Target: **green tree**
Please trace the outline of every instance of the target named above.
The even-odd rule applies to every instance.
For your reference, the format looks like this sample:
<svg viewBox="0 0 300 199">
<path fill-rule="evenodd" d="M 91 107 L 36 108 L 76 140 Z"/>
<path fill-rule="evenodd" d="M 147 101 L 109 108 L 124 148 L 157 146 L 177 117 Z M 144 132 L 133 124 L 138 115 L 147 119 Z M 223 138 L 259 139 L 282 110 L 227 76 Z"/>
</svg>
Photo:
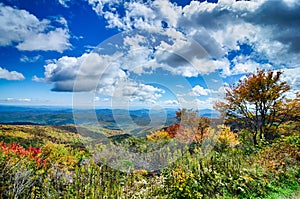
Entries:
<svg viewBox="0 0 300 199">
<path fill-rule="evenodd" d="M 291 119 L 289 112 L 290 113 L 294 112 L 294 106 L 291 105 L 292 101 L 294 104 L 296 100 L 290 100 L 286 98 L 285 93 L 290 90 L 290 86 L 284 81 L 280 81 L 281 72 L 259 70 L 258 69 L 256 74 L 248 74 L 247 77 L 237 83 L 230 86 L 226 91 L 225 102 L 219 102 L 215 104 L 215 108 L 223 114 L 227 123 L 237 125 L 238 127 L 246 129 L 251 132 L 254 144 L 258 144 L 257 138 L 262 139 L 270 140 L 274 138 L 274 133 L 282 123 Z"/>
</svg>

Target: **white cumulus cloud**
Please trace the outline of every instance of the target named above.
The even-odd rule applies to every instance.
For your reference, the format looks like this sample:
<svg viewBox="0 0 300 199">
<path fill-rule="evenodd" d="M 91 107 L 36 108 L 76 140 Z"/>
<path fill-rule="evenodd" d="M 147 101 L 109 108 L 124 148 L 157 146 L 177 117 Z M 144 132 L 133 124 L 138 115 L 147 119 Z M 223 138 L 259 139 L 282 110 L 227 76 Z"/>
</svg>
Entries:
<svg viewBox="0 0 300 199">
<path fill-rule="evenodd" d="M 16 71 L 9 71 L 6 69 L 0 67 L 0 79 L 13 80 L 24 80 L 25 78 L 22 73 L 20 73 Z"/>
<path fill-rule="evenodd" d="M 32 77 L 34 81 L 44 81 L 53 84 L 53 91 L 78 92 L 94 92 L 106 96 L 117 98 L 123 98 L 129 101 L 140 101 L 154 103 L 157 99 L 161 97 L 164 92 L 165 91 L 161 89 L 148 84 L 138 83 L 130 79 L 125 71 L 121 68 L 122 59 L 118 62 L 119 53 L 111 56 L 105 55 L 101 55 L 97 53 L 86 53 L 79 57 L 72 57 L 64 56 L 45 65 L 45 69 L 44 78 L 40 78 L 36 76 Z M 100 99 L 95 97 L 96 101 Z"/>
<path fill-rule="evenodd" d="M 22 10 L 1 4 L 0 5 L 0 46 L 15 46 L 17 49 L 25 51 L 41 50 L 44 51 L 55 51 L 62 52 L 67 49 L 71 47 L 69 40 L 70 36 L 68 28 L 61 17 L 60 20 L 62 27 L 56 27 L 52 25 L 50 20 L 46 19 L 39 20 L 37 17 L 25 10 Z"/>
<path fill-rule="evenodd" d="M 190 94 L 193 96 L 205 96 L 209 95 L 210 91 L 209 89 L 206 89 L 199 85 L 196 85 L 196 86 L 192 88 L 192 90 Z"/>
<path fill-rule="evenodd" d="M 300 2 L 293 0 L 279 0 L 275 1 L 261 0 L 250 1 L 220 0 L 216 3 L 193 1 L 184 6 L 179 6 L 169 0 L 156 0 L 152 1 L 134 0 L 129 1 L 107 0 L 88 0 L 93 10 L 107 22 L 107 27 L 138 32 L 111 41 L 111 46 L 101 46 L 105 49 L 113 49 L 113 53 L 102 54 L 96 53 L 87 53 L 77 57 L 63 57 L 45 65 L 45 78 L 33 77 L 37 81 L 44 80 L 54 85 L 53 91 L 94 91 L 102 95 L 118 97 L 131 100 L 154 102 L 165 93 L 162 89 L 131 79 L 131 75 L 141 76 L 154 74 L 155 70 L 168 75 L 180 76 L 190 78 L 217 72 L 225 79 L 233 75 L 240 76 L 250 72 L 255 72 L 257 68 L 270 69 L 283 69 L 286 74 L 284 78 L 297 88 L 298 84 L 298 76 L 300 45 L 299 41 L 300 35 Z M 191 89 L 187 89 L 186 93 L 190 98 L 194 96 L 193 102 L 205 107 L 208 103 L 195 98 L 199 96 L 207 96 L 211 94 L 220 94 L 222 89 L 218 90 L 209 90 L 198 85 Z M 45 33 L 37 32 L 48 38 L 52 30 L 60 33 L 62 35 L 68 35 L 67 24 L 63 27 L 53 29 Z M 36 19 L 42 28 L 51 24 L 49 21 Z M 19 47 L 26 44 L 24 40 L 7 40 L 19 43 Z M 43 41 L 38 48 L 43 48 Z"/>
<path fill-rule="evenodd" d="M 223 70 L 223 75 L 230 75 L 252 71 L 252 67 L 246 70 L 244 67 L 248 67 L 252 64 L 259 66 L 259 62 L 253 57 L 246 63 L 230 63 L 234 66 L 230 70 L 226 55 L 232 51 L 240 50 L 240 44 L 249 44 L 258 58 L 266 60 L 275 68 L 284 64 L 289 68 L 299 67 L 298 59 L 300 51 L 299 39 L 300 37 L 300 2 L 292 0 L 281 0 L 275 1 L 262 0 L 248 1 L 220 0 L 216 3 L 193 1 L 184 6 L 178 6 L 167 0 L 145 1 L 139 0 L 135 0 L 123 3 L 119 1 L 95 0 L 89 0 L 89 3 L 96 13 L 104 17 L 107 21 L 109 27 L 124 30 L 129 30 L 136 29 L 151 32 L 161 33 L 167 36 L 173 42 L 165 43 L 156 46 L 160 51 L 179 52 L 185 59 L 187 56 L 194 66 L 200 68 L 200 74 L 217 70 Z M 176 56 L 167 56 L 158 52 L 156 55 L 160 62 L 162 57 L 165 64 L 173 68 L 180 74 L 189 77 L 198 75 L 199 74 L 187 66 L 179 67 L 178 65 L 183 62 Z M 200 59 L 194 48 L 187 43 L 187 39 L 192 39 L 198 43 L 213 58 L 218 62 L 222 62 L 226 66 L 208 64 L 201 67 L 204 59 Z"/>
</svg>

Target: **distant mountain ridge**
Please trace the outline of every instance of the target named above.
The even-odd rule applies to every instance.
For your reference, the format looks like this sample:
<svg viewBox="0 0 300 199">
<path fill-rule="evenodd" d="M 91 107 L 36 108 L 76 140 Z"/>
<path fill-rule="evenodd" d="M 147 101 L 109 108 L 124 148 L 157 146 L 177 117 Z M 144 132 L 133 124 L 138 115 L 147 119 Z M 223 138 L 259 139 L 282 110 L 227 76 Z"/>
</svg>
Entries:
<svg viewBox="0 0 300 199">
<path fill-rule="evenodd" d="M 161 110 L 137 109 L 133 110 L 117 109 L 97 109 L 93 110 L 83 109 L 78 109 L 74 110 L 69 107 L 47 107 L 43 106 L 39 107 L 29 106 L 12 106 L 0 105 L 0 123 L 7 124 L 16 124 L 14 125 L 22 124 L 45 125 L 56 125 L 75 124 L 73 115 L 73 111 L 76 113 L 79 119 L 76 119 L 76 124 L 87 124 L 94 119 L 95 112 L 100 125 L 106 128 L 113 129 L 117 129 L 129 122 L 132 122 L 139 126 L 146 126 L 155 120 L 160 121 L 165 120 L 166 126 L 176 121 L 174 117 L 175 113 L 178 109 L 167 108 Z M 218 117 L 218 112 L 210 109 L 204 109 L 200 111 L 200 115 L 209 117 L 214 118 Z"/>
</svg>

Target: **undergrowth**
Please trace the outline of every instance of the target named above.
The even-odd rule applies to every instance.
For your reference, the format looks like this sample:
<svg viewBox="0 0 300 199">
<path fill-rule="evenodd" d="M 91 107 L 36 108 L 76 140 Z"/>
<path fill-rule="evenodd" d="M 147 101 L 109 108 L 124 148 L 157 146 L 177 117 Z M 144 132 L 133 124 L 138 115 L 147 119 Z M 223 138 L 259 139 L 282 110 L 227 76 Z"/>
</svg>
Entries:
<svg viewBox="0 0 300 199">
<path fill-rule="evenodd" d="M 200 145 L 189 150 L 168 167 L 159 172 L 140 170 L 136 170 L 126 173 L 112 169 L 105 165 L 94 161 L 91 157 L 90 151 L 77 145 L 79 137 L 73 138 L 69 133 L 67 138 L 60 137 L 62 132 L 55 132 L 52 137 L 47 138 L 47 132 L 31 131 L 29 127 L 24 128 L 20 127 L 13 130 L 2 130 L 0 134 L 7 135 L 8 138 L 0 140 L 0 198 L 106 198 L 264 198 L 268 199 L 291 195 L 300 188 L 300 153 L 299 149 L 300 137 L 298 132 L 271 143 L 266 143 L 254 148 L 245 142 L 232 146 L 228 143 L 218 142 L 210 153 L 204 154 Z M 32 140 L 32 137 L 39 137 L 34 132 L 39 133 L 42 140 L 35 145 L 26 141 L 27 137 Z M 55 142 L 51 140 L 54 136 L 58 139 L 66 139 Z M 17 137 L 22 138 L 22 143 L 16 143 Z"/>
</svg>

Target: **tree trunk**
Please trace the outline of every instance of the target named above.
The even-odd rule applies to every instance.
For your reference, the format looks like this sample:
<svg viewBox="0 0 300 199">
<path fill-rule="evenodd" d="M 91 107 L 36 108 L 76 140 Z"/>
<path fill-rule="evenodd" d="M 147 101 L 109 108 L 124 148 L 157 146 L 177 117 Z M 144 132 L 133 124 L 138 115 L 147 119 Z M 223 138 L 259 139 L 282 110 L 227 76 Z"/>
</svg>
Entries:
<svg viewBox="0 0 300 199">
<path fill-rule="evenodd" d="M 263 130 L 261 126 L 260 128 L 259 137 L 262 141 L 263 137 L 262 134 L 263 136 Z"/>
<path fill-rule="evenodd" d="M 253 136 L 253 143 L 254 145 L 258 145 L 257 138 L 256 134 L 254 135 Z"/>
</svg>

